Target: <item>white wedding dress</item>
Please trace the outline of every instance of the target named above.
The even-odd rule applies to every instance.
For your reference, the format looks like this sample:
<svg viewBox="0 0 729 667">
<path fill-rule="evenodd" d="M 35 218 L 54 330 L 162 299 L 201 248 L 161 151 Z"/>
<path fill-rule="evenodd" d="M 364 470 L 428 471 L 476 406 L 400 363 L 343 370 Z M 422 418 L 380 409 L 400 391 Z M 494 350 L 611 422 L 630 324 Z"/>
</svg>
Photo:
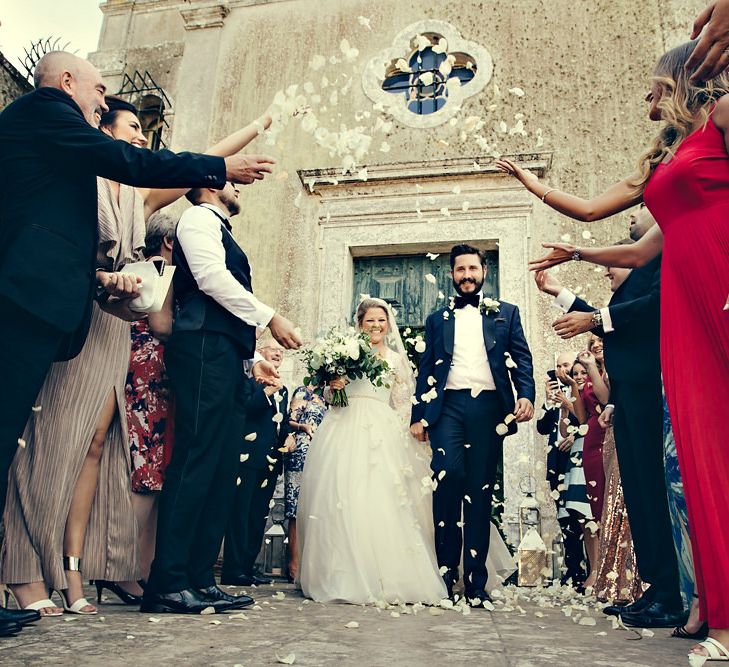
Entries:
<svg viewBox="0 0 729 667">
<path fill-rule="evenodd" d="M 390 388 L 376 388 L 366 379 L 352 381 L 346 389 L 350 404 L 343 408 L 331 408 L 312 439 L 302 477 L 297 517 L 300 564 L 299 579 L 304 595 L 320 602 L 336 601 L 362 604 L 383 602 L 437 604 L 447 595 L 436 561 L 433 533 L 430 453 L 426 446 L 413 438 L 407 430 L 411 403 L 407 361 L 389 348 L 384 355 L 394 372 Z"/>
</svg>

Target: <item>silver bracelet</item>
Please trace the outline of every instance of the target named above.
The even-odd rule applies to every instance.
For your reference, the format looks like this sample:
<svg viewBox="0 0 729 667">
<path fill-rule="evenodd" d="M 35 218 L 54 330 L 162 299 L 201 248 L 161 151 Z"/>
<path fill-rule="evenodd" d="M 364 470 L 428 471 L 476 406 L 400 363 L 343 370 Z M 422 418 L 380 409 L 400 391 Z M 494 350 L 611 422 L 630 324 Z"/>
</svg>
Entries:
<svg viewBox="0 0 729 667">
<path fill-rule="evenodd" d="M 581 253 L 581 249 L 576 247 L 574 251 L 573 251 L 571 259 L 574 261 L 580 261 L 582 260 Z"/>
<path fill-rule="evenodd" d="M 558 188 L 550 188 L 545 192 L 541 198 L 542 202 L 546 203 L 545 201 L 547 196 L 551 193 L 558 190 L 556 189 Z"/>
</svg>

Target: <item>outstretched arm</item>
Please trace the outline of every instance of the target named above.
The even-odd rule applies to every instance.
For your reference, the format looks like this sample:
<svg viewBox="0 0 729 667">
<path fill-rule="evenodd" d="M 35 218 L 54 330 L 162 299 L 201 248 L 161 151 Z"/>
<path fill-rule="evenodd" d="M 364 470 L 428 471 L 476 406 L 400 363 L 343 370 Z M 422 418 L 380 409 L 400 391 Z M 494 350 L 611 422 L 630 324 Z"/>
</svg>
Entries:
<svg viewBox="0 0 729 667">
<path fill-rule="evenodd" d="M 729 45 L 729 0 L 716 0 L 708 5 L 697 17 L 694 23 L 690 39 L 694 40 L 701 34 L 701 38 L 686 63 L 685 67 L 689 72 L 695 70 L 691 76 L 691 83 L 710 80 L 715 77 L 729 65 L 729 53 L 727 49 Z"/>
<path fill-rule="evenodd" d="M 261 133 L 271 125 L 271 115 L 265 114 L 255 121 L 240 129 L 204 151 L 205 155 L 224 157 L 232 156 L 239 152 Z M 153 213 L 183 197 L 189 191 L 189 187 L 180 189 L 139 189 L 144 200 L 145 212 L 145 220 L 149 218 Z"/>
<path fill-rule="evenodd" d="M 642 192 L 635 188 L 633 175 L 609 187 L 605 192 L 591 199 L 581 198 L 548 186 L 541 182 L 536 175 L 524 169 L 507 159 L 496 160 L 495 166 L 502 171 L 515 177 L 532 193 L 553 209 L 576 220 L 585 221 L 591 221 L 600 220 L 620 212 L 642 201 Z"/>
<path fill-rule="evenodd" d="M 580 259 L 595 264 L 612 267 L 635 268 L 642 267 L 662 252 L 663 244 L 663 234 L 658 226 L 654 226 L 637 242 L 632 244 L 597 248 L 579 248 Z M 547 255 L 529 262 L 529 268 L 533 271 L 540 271 L 574 259 L 574 254 L 578 249 L 575 245 L 560 243 L 544 243 L 543 247 L 552 249 Z"/>
</svg>

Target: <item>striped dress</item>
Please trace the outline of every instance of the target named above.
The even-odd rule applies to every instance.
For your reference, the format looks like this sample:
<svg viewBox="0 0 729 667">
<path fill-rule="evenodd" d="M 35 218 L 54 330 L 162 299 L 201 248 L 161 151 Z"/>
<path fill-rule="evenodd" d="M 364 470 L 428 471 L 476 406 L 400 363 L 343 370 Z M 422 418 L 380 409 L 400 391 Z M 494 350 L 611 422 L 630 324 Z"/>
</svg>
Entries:
<svg viewBox="0 0 729 667">
<path fill-rule="evenodd" d="M 130 353 L 130 324 L 106 313 L 94 304 L 90 332 L 81 353 L 75 359 L 54 364 L 42 388 L 24 434 L 27 447 L 18 449 L 11 468 L 4 520 L 5 538 L 0 555 L 0 582 L 14 584 L 44 581 L 50 588 L 65 589 L 67 585 L 62 563 L 64 530 L 75 487 L 105 401 L 112 391 L 116 397 L 117 410 L 104 443 L 98 487 L 93 505 L 82 558 L 82 571 L 85 579 L 136 580 L 139 576 L 136 523 L 131 501 L 130 462 L 125 413 L 125 381 Z M 98 179 L 99 206 L 98 213 L 100 242 L 97 259 L 99 267 L 115 271 L 128 262 L 140 260 L 145 234 L 143 201 L 134 188 L 121 184 L 118 203 L 107 180 Z"/>
</svg>

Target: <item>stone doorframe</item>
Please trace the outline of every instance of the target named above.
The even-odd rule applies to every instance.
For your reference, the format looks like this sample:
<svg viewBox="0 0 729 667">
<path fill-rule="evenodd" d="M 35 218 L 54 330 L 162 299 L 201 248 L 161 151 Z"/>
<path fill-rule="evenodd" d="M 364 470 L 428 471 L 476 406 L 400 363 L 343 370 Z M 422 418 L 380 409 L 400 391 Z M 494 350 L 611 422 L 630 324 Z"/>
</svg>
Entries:
<svg viewBox="0 0 729 667">
<path fill-rule="evenodd" d="M 343 175 L 335 169 L 300 170 L 298 174 L 308 194 L 318 197 L 319 297 L 317 307 L 317 329 L 350 320 L 355 257 L 435 253 L 446 253 L 457 242 L 468 242 L 485 249 L 498 249 L 500 297 L 519 306 L 527 336 L 535 344 L 541 337 L 532 316 L 527 269 L 534 199 L 519 183 L 497 171 L 490 158 L 461 158 L 448 160 L 367 165 L 368 180 L 364 182 L 353 175 Z M 512 535 L 522 495 L 518 483 L 527 475 L 533 475 L 535 457 L 543 454 L 536 451 L 534 428 L 526 427 L 505 442 L 505 529 Z M 551 164 L 551 152 L 507 156 L 542 177 Z"/>
</svg>

